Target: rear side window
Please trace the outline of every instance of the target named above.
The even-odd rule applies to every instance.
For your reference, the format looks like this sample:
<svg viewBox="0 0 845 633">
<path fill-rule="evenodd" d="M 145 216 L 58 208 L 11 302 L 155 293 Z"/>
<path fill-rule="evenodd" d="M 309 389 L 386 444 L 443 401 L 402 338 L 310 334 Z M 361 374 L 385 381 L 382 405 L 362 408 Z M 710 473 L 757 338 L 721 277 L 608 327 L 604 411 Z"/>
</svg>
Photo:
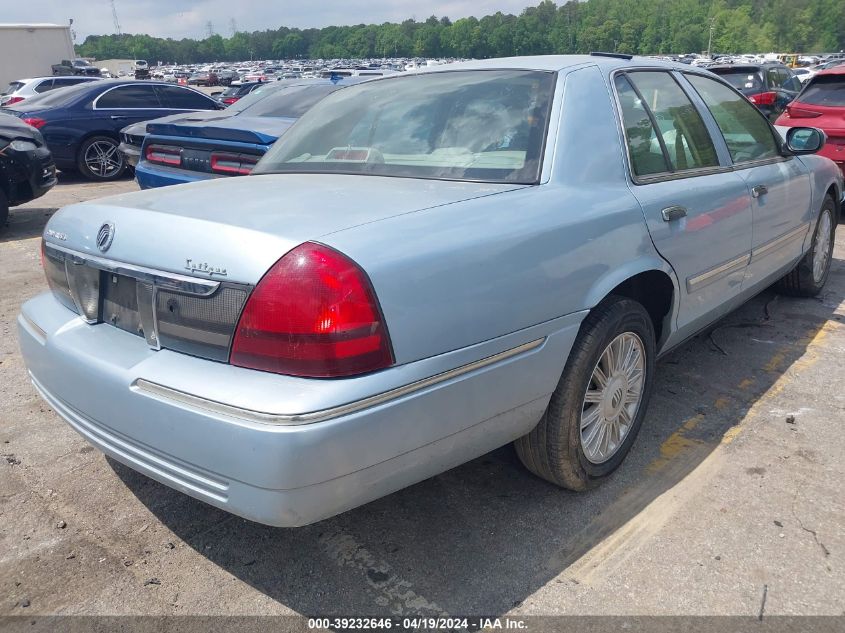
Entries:
<svg viewBox="0 0 845 633">
<path fill-rule="evenodd" d="M 5 92 L 1 94 L 7 95 L 11 94 L 22 88 L 25 84 L 21 82 L 16 82 L 12 81 L 9 85 Z"/>
<path fill-rule="evenodd" d="M 778 68 L 771 68 L 767 70 L 767 83 L 769 88 L 779 88 L 783 86 L 785 80 L 788 78 L 785 72 Z"/>
<path fill-rule="evenodd" d="M 51 89 L 54 88 L 65 87 L 89 82 L 90 80 L 83 78 L 57 78 L 53 80 L 53 85 Z"/>
<path fill-rule="evenodd" d="M 161 104 L 154 89 L 154 85 L 128 85 L 115 88 L 102 94 L 96 104 L 99 109 L 109 108 L 128 109 L 139 109 L 162 108 Z"/>
<path fill-rule="evenodd" d="M 657 126 L 658 144 L 665 154 L 672 171 L 681 171 L 719 166 L 715 147 L 704 123 L 695 107 L 672 76 L 665 72 L 632 72 L 626 76 L 641 100 L 639 107 L 647 109 L 651 114 L 652 123 Z"/>
<path fill-rule="evenodd" d="M 687 78 L 699 94 L 712 114 L 725 140 L 733 162 L 738 163 L 774 158 L 779 156 L 779 148 L 769 125 L 762 114 L 752 105 L 740 96 L 719 82 L 702 76 L 689 74 Z"/>
<path fill-rule="evenodd" d="M 759 92 L 763 90 L 763 83 L 761 78 L 755 70 L 751 69 L 737 69 L 729 71 L 716 71 L 717 74 L 738 90 L 744 92 Z"/>
<path fill-rule="evenodd" d="M 158 86 L 157 88 L 160 92 L 165 107 L 177 109 L 204 110 L 214 109 L 215 105 L 213 101 L 205 96 L 194 91 L 176 86 Z"/>
<path fill-rule="evenodd" d="M 341 87 L 334 85 L 317 85 L 315 86 L 296 86 L 280 90 L 267 98 L 241 111 L 247 116 L 286 117 L 293 118 L 299 118 L 315 104 L 323 98 Z"/>
<path fill-rule="evenodd" d="M 638 176 L 645 176 L 670 171 L 660 144 L 656 130 L 642 101 L 623 75 L 618 75 L 615 79 L 615 84 L 621 107 L 624 129 L 633 173 Z"/>
<path fill-rule="evenodd" d="M 54 86 L 54 82 L 52 79 L 48 79 L 41 82 L 33 88 L 36 93 L 42 93 L 51 90 Z"/>
<path fill-rule="evenodd" d="M 798 101 L 809 104 L 834 107 L 845 106 L 845 75 L 832 75 L 828 76 L 818 76 L 811 79 L 804 91 L 797 99 Z"/>
</svg>

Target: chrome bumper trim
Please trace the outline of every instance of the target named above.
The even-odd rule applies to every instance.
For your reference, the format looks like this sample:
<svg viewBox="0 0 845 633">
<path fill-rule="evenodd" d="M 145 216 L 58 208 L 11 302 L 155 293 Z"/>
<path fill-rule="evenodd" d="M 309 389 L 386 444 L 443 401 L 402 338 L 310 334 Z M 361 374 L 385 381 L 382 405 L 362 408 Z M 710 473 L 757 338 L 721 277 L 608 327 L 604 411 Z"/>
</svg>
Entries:
<svg viewBox="0 0 845 633">
<path fill-rule="evenodd" d="M 33 332 L 38 338 L 40 343 L 42 344 L 46 343 L 47 338 L 47 334 L 43 328 L 38 325 L 30 318 L 23 312 L 20 312 L 20 317 L 24 322 Z"/>
<path fill-rule="evenodd" d="M 131 386 L 131 390 L 162 400 L 170 401 L 195 409 L 250 422 L 275 425 L 301 425 L 322 422 L 384 404 L 433 386 L 506 360 L 538 348 L 546 341 L 544 337 L 436 375 L 359 400 L 322 410 L 298 414 L 270 413 L 238 407 L 207 399 L 140 378 L 136 379 Z"/>
</svg>

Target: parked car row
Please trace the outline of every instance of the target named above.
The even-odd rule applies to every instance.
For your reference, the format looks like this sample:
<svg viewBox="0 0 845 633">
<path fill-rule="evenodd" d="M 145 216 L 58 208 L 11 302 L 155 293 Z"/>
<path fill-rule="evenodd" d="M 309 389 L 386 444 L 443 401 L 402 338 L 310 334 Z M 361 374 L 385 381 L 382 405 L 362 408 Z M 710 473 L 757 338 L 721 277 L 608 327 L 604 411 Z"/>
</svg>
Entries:
<svg viewBox="0 0 845 633">
<path fill-rule="evenodd" d="M 24 303 L 18 321 L 20 346 L 32 381 L 53 410 L 100 450 L 137 471 L 219 508 L 262 523 L 294 527 L 332 516 L 444 471 L 511 442 L 528 470 L 560 487 L 587 491 L 619 469 L 647 418 L 657 359 L 773 283 L 784 293 L 809 297 L 821 292 L 828 277 L 845 184 L 837 166 L 819 153 L 826 137 L 817 128 L 795 125 L 780 136 L 765 115 L 719 75 L 689 66 L 606 54 L 485 60 L 355 83 L 296 84 L 274 90 L 233 116 L 212 112 L 147 123 L 139 163 L 186 178 L 218 168 L 251 174 L 148 190 L 65 207 L 51 217 L 44 232 L 42 261 L 51 290 Z M 299 119 L 252 165 L 268 143 L 258 141 L 264 127 Z M 829 99 L 811 83 L 810 101 Z M 301 97 L 303 110 L 289 109 Z"/>
<path fill-rule="evenodd" d="M 185 87 L 159 82 L 146 82 L 131 80 L 100 80 L 46 93 L 3 109 L 4 113 L 18 117 L 41 132 L 59 169 L 79 171 L 87 179 L 104 181 L 118 178 L 124 173 L 126 166 L 125 157 L 117 150 L 120 143 L 120 130 L 129 124 L 166 115 L 202 110 L 219 110 L 222 106 L 206 95 Z"/>
</svg>

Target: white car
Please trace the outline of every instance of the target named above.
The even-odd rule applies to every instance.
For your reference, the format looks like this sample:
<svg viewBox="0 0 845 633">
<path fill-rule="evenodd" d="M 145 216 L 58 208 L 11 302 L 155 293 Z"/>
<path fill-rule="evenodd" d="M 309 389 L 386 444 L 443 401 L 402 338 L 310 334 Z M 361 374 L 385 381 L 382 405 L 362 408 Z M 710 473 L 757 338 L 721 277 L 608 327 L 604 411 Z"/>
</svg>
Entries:
<svg viewBox="0 0 845 633">
<path fill-rule="evenodd" d="M 805 83 L 812 77 L 816 74 L 816 71 L 812 70 L 808 68 L 796 68 L 792 70 L 794 74 L 799 80 L 802 84 Z"/>
<path fill-rule="evenodd" d="M 0 107 L 8 106 L 20 103 L 39 94 L 59 88 L 75 85 L 83 82 L 96 81 L 101 78 L 86 76 L 48 76 L 50 77 L 26 78 L 12 81 L 7 88 L 0 96 Z"/>
</svg>

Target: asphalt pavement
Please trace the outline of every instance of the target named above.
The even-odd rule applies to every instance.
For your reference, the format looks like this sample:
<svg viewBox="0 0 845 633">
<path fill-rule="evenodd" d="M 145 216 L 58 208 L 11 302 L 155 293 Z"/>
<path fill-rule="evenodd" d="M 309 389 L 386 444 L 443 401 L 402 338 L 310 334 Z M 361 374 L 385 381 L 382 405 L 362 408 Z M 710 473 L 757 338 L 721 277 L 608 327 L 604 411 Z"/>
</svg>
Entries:
<svg viewBox="0 0 845 633">
<path fill-rule="evenodd" d="M 0 507 L 0 615 L 88 614 L 227 614 L 378 615 L 382 614 L 589 615 L 845 615 L 845 393 L 841 386 L 845 377 L 845 231 L 840 227 L 830 279 L 824 293 L 815 299 L 793 299 L 767 291 L 659 362 L 655 393 L 641 435 L 621 469 L 603 486 L 588 493 L 568 493 L 530 475 L 509 446 L 358 509 L 305 528 L 281 529 L 249 523 L 176 492 L 104 457 L 75 433 L 41 400 L 30 383 L 18 349 L 15 321 L 21 302 L 47 289 L 39 259 L 39 237 L 52 212 L 64 204 L 137 189 L 133 180 L 94 184 L 63 176 L 59 185 L 44 197 L 12 211 L 8 227 L 0 233 Z"/>
</svg>

